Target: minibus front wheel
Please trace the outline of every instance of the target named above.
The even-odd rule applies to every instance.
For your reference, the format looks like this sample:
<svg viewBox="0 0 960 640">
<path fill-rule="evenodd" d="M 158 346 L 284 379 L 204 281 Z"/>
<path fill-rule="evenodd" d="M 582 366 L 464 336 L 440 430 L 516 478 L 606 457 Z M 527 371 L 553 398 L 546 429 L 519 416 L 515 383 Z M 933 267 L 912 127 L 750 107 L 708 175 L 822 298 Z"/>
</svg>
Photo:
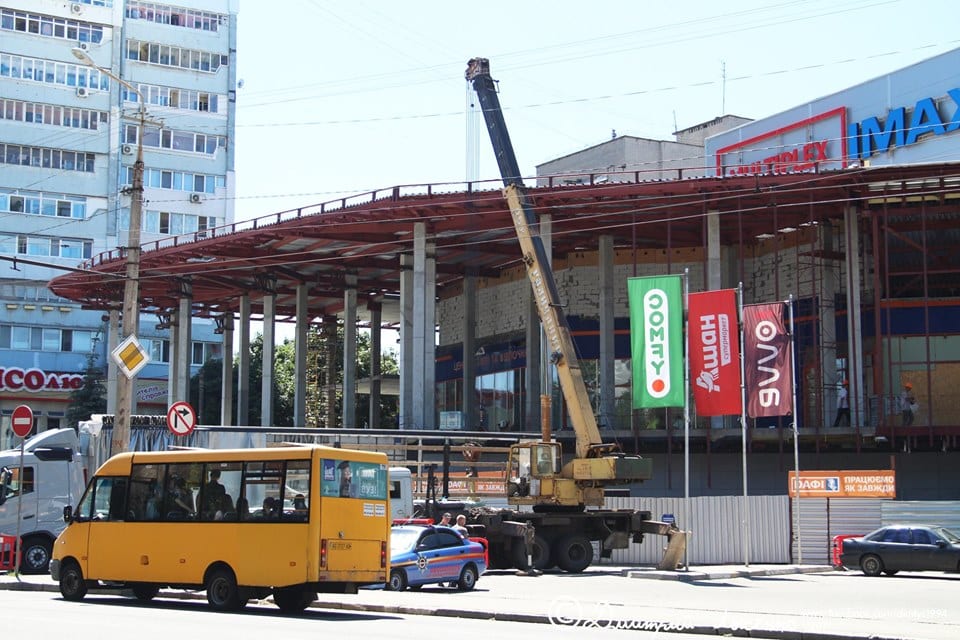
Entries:
<svg viewBox="0 0 960 640">
<path fill-rule="evenodd" d="M 65 563 L 60 572 L 60 576 L 59 585 L 62 596 L 69 601 L 81 601 L 86 595 L 88 586 L 86 581 L 78 564 L 74 561 L 70 561 Z"/>
</svg>

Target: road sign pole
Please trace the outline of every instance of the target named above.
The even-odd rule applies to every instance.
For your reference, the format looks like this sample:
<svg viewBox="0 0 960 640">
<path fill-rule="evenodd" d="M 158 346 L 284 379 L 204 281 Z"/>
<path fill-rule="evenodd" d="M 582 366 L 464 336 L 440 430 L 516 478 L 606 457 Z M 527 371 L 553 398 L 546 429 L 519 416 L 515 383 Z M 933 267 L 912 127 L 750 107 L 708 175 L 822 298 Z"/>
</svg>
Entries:
<svg viewBox="0 0 960 640">
<path fill-rule="evenodd" d="M 21 438 L 20 447 L 20 455 L 18 476 L 17 517 L 16 534 L 14 547 L 15 559 L 15 566 L 14 573 L 19 581 L 22 547 L 20 538 L 21 534 L 22 505 L 24 490 L 24 454 L 25 440 L 30 434 L 33 429 L 34 415 L 32 409 L 27 405 L 18 405 L 14 410 L 11 417 L 11 426 L 14 433 Z"/>
<path fill-rule="evenodd" d="M 21 437 L 18 483 L 17 523 L 16 528 L 16 535 L 14 544 L 15 564 L 14 574 L 18 582 L 20 579 L 20 572 L 22 545 L 21 542 L 21 524 L 23 495 L 24 463 L 24 455 L 25 437 Z"/>
</svg>

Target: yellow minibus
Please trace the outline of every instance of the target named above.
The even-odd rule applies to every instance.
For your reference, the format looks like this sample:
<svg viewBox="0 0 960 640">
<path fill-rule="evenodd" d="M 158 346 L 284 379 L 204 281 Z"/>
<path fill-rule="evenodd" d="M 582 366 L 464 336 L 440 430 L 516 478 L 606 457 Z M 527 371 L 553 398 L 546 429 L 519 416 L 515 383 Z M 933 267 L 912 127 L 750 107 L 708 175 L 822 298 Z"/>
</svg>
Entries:
<svg viewBox="0 0 960 640">
<path fill-rule="evenodd" d="M 57 537 L 49 569 L 65 600 L 82 600 L 90 586 L 127 588 L 139 599 L 149 601 L 164 587 L 206 590 L 208 602 L 216 610 L 239 610 L 252 598 L 263 598 L 272 593 L 275 604 L 285 612 L 302 612 L 319 593 L 356 593 L 359 586 L 384 583 L 387 577 L 390 522 L 387 457 L 383 454 L 312 445 L 261 449 L 130 452 L 112 457 L 99 468 L 76 507 L 63 509 L 68 527 Z"/>
</svg>

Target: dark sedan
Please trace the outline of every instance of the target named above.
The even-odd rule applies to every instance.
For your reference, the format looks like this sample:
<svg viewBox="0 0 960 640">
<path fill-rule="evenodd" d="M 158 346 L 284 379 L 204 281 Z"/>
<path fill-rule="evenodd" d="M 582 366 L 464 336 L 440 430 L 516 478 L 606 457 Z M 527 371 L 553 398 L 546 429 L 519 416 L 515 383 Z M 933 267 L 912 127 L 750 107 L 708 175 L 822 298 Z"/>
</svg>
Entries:
<svg viewBox="0 0 960 640">
<path fill-rule="evenodd" d="M 894 525 L 881 528 L 861 538 L 844 539 L 841 557 L 842 566 L 849 568 L 860 568 L 866 576 L 877 576 L 881 574 L 894 575 L 900 571 L 940 571 L 955 572 L 960 571 L 960 536 L 947 529 L 937 526 L 907 525 Z"/>
</svg>

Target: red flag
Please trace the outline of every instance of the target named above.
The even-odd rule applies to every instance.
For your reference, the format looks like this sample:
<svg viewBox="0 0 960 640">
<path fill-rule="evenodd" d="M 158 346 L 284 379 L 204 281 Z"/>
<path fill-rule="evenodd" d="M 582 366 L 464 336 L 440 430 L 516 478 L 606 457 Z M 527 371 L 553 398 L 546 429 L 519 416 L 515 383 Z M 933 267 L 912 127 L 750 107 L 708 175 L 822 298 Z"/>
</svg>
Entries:
<svg viewBox="0 0 960 640">
<path fill-rule="evenodd" d="M 747 398 L 747 412 L 749 417 L 764 417 L 789 415 L 793 413 L 792 398 L 791 340 L 785 325 L 785 304 L 781 302 L 766 304 L 745 305 L 743 309 L 744 356 L 745 383 Z"/>
<path fill-rule="evenodd" d="M 742 414 L 739 339 L 737 328 L 736 290 L 730 289 L 690 294 L 688 298 L 688 320 L 689 358 L 694 397 L 697 414 L 703 416 L 738 415 Z"/>
</svg>

